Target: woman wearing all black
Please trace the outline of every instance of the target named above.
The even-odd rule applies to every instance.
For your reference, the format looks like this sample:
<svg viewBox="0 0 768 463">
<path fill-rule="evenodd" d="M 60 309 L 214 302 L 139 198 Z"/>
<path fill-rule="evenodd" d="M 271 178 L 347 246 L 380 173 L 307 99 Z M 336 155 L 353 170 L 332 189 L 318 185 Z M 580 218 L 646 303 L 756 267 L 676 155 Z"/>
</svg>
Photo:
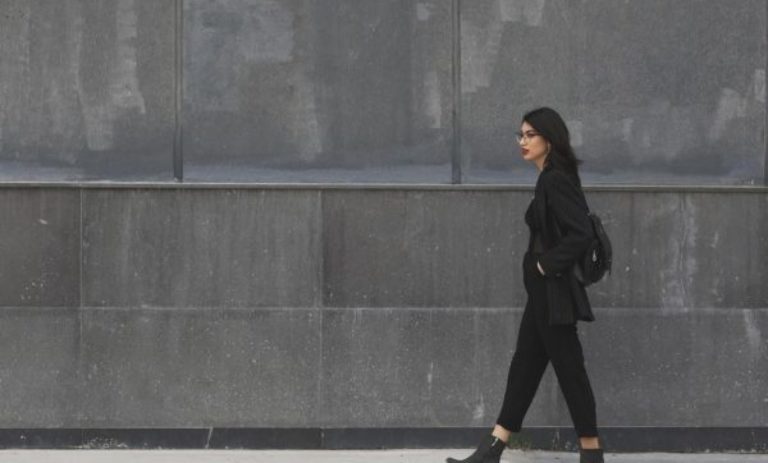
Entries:
<svg viewBox="0 0 768 463">
<path fill-rule="evenodd" d="M 520 326 L 515 353 L 509 369 L 507 386 L 501 411 L 492 433 L 484 438 L 476 451 L 465 460 L 447 459 L 448 463 L 482 463 L 497 462 L 512 433 L 520 431 L 524 416 L 532 401 L 547 364 L 551 361 L 580 440 L 582 463 L 603 463 L 603 453 L 598 438 L 594 398 L 586 370 L 576 327 L 577 320 L 593 321 L 594 317 L 584 288 L 575 278 L 570 270 L 578 258 L 582 256 L 593 235 L 586 202 L 578 173 L 579 160 L 575 157 L 566 125 L 557 112 L 545 106 L 525 114 L 518 138 L 523 158 L 535 164 L 540 173 L 536 185 L 534 198 L 527 210 L 525 219 L 531 233 L 528 248 L 523 260 L 524 284 L 528 297 Z"/>
</svg>

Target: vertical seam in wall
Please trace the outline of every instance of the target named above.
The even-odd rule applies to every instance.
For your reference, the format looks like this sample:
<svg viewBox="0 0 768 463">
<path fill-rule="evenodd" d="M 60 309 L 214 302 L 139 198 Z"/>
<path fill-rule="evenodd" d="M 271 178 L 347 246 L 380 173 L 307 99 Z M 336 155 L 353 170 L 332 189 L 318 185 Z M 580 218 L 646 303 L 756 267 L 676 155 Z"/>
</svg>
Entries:
<svg viewBox="0 0 768 463">
<path fill-rule="evenodd" d="M 312 419 L 319 428 L 327 424 L 322 422 L 321 417 L 325 415 L 324 410 L 324 356 L 324 322 L 326 311 L 322 306 L 317 312 L 319 315 L 318 350 L 318 369 L 315 408 L 312 412 Z"/>
<path fill-rule="evenodd" d="M 322 411 L 323 403 L 323 383 L 324 379 L 323 368 L 323 343 L 325 308 L 325 248 L 324 217 L 325 213 L 324 208 L 325 196 L 324 191 L 318 190 L 318 199 L 319 214 L 317 235 L 318 255 L 318 271 L 319 295 L 315 297 L 315 302 L 316 310 L 313 312 L 319 316 L 318 349 L 318 366 L 315 405 L 315 409 L 312 410 L 311 420 L 320 425 L 319 417 L 323 415 Z M 320 448 L 324 448 L 323 443 L 324 438 L 321 431 L 320 440 Z"/>
<path fill-rule="evenodd" d="M 768 98 L 765 98 L 764 105 L 764 119 L 763 130 L 764 152 L 764 162 L 763 185 L 768 186 Z M 765 77 L 768 72 L 768 27 L 766 27 L 766 35 L 765 39 L 766 41 L 764 51 L 765 55 L 764 60 L 765 69 L 763 74 L 764 76 L 764 81 L 768 81 L 768 77 Z M 765 1 L 765 20 L 768 21 L 768 0 Z"/>
<path fill-rule="evenodd" d="M 183 182 L 182 118 L 183 100 L 183 0 L 175 0 L 174 7 L 174 20 L 175 24 L 174 47 L 174 104 L 174 131 L 173 154 L 173 174 L 176 181 Z"/>
<path fill-rule="evenodd" d="M 461 144 L 461 44 L 460 13 L 461 5 L 460 0 L 452 0 L 452 97 L 453 101 L 452 116 L 452 127 L 453 131 L 452 152 L 451 162 L 452 166 L 452 184 L 462 184 Z"/>
<path fill-rule="evenodd" d="M 314 306 L 317 308 L 322 308 L 325 304 L 325 272 L 324 265 L 325 261 L 324 250 L 324 232 L 323 228 L 324 224 L 324 195 L 322 190 L 317 190 L 318 206 L 317 230 L 316 234 L 317 238 L 316 244 L 317 248 L 317 283 L 318 285 L 314 299 Z"/>
<path fill-rule="evenodd" d="M 84 333 L 83 327 L 84 305 L 84 278 L 84 229 L 85 209 L 84 205 L 85 199 L 85 189 L 79 188 L 79 257 L 78 261 L 79 269 L 79 289 L 78 306 L 76 310 L 77 315 L 78 333 L 76 351 L 75 380 L 77 385 L 84 390 L 88 389 L 84 381 L 87 377 L 87 373 L 83 371 Z M 75 417 L 78 427 L 81 423 L 82 417 L 82 410 L 84 409 L 83 396 L 77 394 L 77 410 L 75 413 Z"/>
<path fill-rule="evenodd" d="M 79 256 L 78 263 L 79 267 L 78 271 L 79 285 L 78 292 L 79 290 L 78 299 L 78 309 L 82 309 L 84 305 L 83 295 L 84 291 L 84 281 L 83 279 L 84 273 L 84 212 L 85 190 L 81 187 L 79 191 Z"/>
</svg>

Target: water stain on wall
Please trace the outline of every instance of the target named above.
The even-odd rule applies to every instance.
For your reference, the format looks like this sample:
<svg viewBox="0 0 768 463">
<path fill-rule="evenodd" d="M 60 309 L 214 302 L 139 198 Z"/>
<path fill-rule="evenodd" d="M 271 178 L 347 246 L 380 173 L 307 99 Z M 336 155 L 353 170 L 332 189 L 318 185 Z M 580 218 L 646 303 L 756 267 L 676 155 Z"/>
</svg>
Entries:
<svg viewBox="0 0 768 463">
<path fill-rule="evenodd" d="M 54 4 L 23 1 L 11 5 L 18 15 L 5 20 L 3 29 L 13 31 L 14 36 L 4 40 L 13 50 L 2 49 L 2 56 L 13 56 L 7 67 L 4 61 L 2 85 L 4 95 L 16 95 L 11 98 L 4 98 L 2 126 L 6 141 L 10 141 L 17 150 L 54 151 L 58 159 L 73 164 L 85 148 L 91 151 L 103 151 L 115 148 L 116 123 L 129 113 L 146 114 L 146 109 L 138 77 L 136 0 L 116 0 L 112 2 L 70 0 Z"/>
<path fill-rule="evenodd" d="M 757 102 L 762 103 L 766 103 L 766 74 L 765 69 L 756 69 L 754 75 L 754 81 L 753 85 L 754 89 L 754 97 Z"/>
<path fill-rule="evenodd" d="M 438 73 L 435 71 L 427 71 L 425 79 L 425 88 L 426 92 L 425 99 L 425 112 L 430 122 L 430 127 L 433 128 L 438 129 L 442 127 L 442 106 L 440 84 Z"/>
<path fill-rule="evenodd" d="M 117 0 L 114 16 L 115 36 L 113 59 L 109 62 L 105 80 L 106 93 L 103 88 L 90 89 L 83 85 L 83 73 L 78 72 L 78 94 L 83 107 L 86 140 L 89 151 L 103 151 L 113 149 L 115 145 L 115 126 L 118 119 L 126 113 L 134 110 L 141 114 L 146 114 L 145 100 L 140 90 L 137 72 L 138 64 L 136 45 L 138 24 L 135 0 Z M 84 60 L 88 60 L 88 53 L 83 53 L 83 46 L 87 51 L 100 44 L 83 41 L 83 21 L 76 21 L 74 34 L 78 39 L 78 54 Z"/>
<path fill-rule="evenodd" d="M 528 25 L 537 27 L 541 25 L 546 0 L 498 0 L 498 4 L 502 21 L 509 22 L 523 22 Z"/>
<path fill-rule="evenodd" d="M 741 96 L 736 90 L 729 88 L 723 88 L 720 94 L 713 121 L 707 136 L 711 142 L 718 140 L 723 136 L 729 122 L 738 118 L 742 118 L 746 116 L 748 103 L 746 98 Z"/>
<path fill-rule="evenodd" d="M 432 5 L 424 3 L 417 3 L 416 7 L 417 17 L 418 21 L 428 21 L 432 13 Z"/>
<path fill-rule="evenodd" d="M 185 93 L 198 104 L 209 110 L 236 111 L 241 105 L 241 95 L 237 80 L 242 70 L 249 65 L 266 65 L 292 62 L 294 46 L 294 17 L 290 10 L 276 2 L 268 0 L 254 2 L 242 0 L 191 2 L 187 14 L 187 35 L 185 40 L 188 44 L 185 59 L 189 77 Z"/>
<path fill-rule="evenodd" d="M 184 42 L 188 44 L 185 56 L 185 100 L 194 105 L 191 111 L 206 119 L 213 113 L 224 112 L 237 119 L 244 112 L 257 110 L 266 113 L 261 116 L 280 124 L 302 161 L 313 161 L 323 149 L 314 83 L 309 62 L 297 56 L 297 27 L 302 18 L 287 5 L 273 0 L 190 1 L 186 14 L 187 32 Z M 275 98 L 274 92 L 284 92 L 285 102 L 277 107 L 265 105 L 254 108 L 260 101 Z M 269 75 L 282 76 L 278 81 Z"/>
<path fill-rule="evenodd" d="M 664 247 L 667 251 L 663 257 L 662 267 L 659 273 L 661 280 L 660 308 L 666 312 L 688 311 L 694 307 L 695 302 L 691 293 L 691 285 L 698 272 L 698 264 L 695 251 L 698 234 L 698 226 L 696 205 L 687 197 L 681 197 L 680 202 L 676 204 L 665 201 L 659 201 L 659 210 L 655 211 L 661 216 L 670 215 L 677 215 L 677 219 L 671 220 L 672 228 L 667 238 L 670 242 Z"/>
<path fill-rule="evenodd" d="M 491 13 L 485 16 L 488 22 L 480 23 L 476 19 L 462 18 L 461 26 L 462 88 L 463 92 L 475 92 L 481 87 L 485 88 L 490 85 L 491 79 L 498 60 L 503 34 L 507 23 L 519 23 L 534 27 L 540 27 L 543 23 L 544 9 L 546 4 L 546 0 L 495 0 L 489 6 Z"/>
</svg>

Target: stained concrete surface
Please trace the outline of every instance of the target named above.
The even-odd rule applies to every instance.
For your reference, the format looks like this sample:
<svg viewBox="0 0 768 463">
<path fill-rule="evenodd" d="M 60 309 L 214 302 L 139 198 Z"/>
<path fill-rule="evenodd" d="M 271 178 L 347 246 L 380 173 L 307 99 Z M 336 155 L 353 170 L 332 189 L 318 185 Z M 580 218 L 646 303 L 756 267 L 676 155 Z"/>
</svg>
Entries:
<svg viewBox="0 0 768 463">
<path fill-rule="evenodd" d="M 19 188 L 9 188 L 0 190 L 0 267 L 0 306 L 38 307 L 42 306 L 67 307 L 78 304 L 80 300 L 79 261 L 81 254 L 80 225 L 80 192 L 70 189 L 58 189 L 34 190 Z"/>
<path fill-rule="evenodd" d="M 185 76 L 184 115 L 185 171 L 190 180 L 260 178 L 264 175 L 251 169 L 283 169 L 289 178 L 296 172 L 342 168 L 378 172 L 370 176 L 398 182 L 399 170 L 387 172 L 387 167 L 416 167 L 420 181 L 450 182 L 449 164 L 452 139 L 452 31 L 451 2 L 435 0 L 384 2 L 377 0 L 339 0 L 326 4 L 302 1 L 226 1 L 188 0 L 184 12 Z M 348 176 L 342 172 L 331 181 L 348 181 Z"/>
<path fill-rule="evenodd" d="M 543 104 L 555 106 L 566 118 L 587 177 L 610 183 L 761 184 L 764 175 L 766 8 L 762 0 L 618 2 L 613 0 L 566 1 L 472 0 L 453 10 L 452 2 L 439 0 L 335 0 L 331 2 L 255 0 L 199 0 L 142 2 L 135 0 L 3 0 L 0 22 L 0 179 L 52 180 L 171 180 L 176 120 L 184 127 L 175 150 L 182 149 L 186 176 L 191 180 L 303 181 L 451 181 L 451 150 L 460 150 L 466 182 L 518 181 L 531 169 L 518 156 L 513 134 L 524 111 Z M 183 46 L 183 66 L 176 66 L 176 40 Z M 176 19 L 176 6 L 183 6 L 183 18 Z M 454 112 L 462 127 L 454 129 Z"/>
<path fill-rule="evenodd" d="M 98 307 L 136 305 L 187 307 L 216 307 L 313 306 L 320 295 L 319 232 L 319 194 L 311 191 L 278 192 L 247 190 L 189 191 L 177 190 L 143 190 L 133 191 L 101 190 L 88 192 L 83 199 L 83 297 L 86 305 Z"/>
<path fill-rule="evenodd" d="M 605 183 L 724 183 L 747 184 L 762 182 L 765 158 L 764 137 L 765 91 L 766 9 L 763 1 L 703 2 L 696 0 L 642 2 L 543 0 L 519 1 L 477 0 L 462 2 L 461 31 L 462 152 L 465 182 L 508 181 L 529 168 L 520 157 L 514 136 L 524 112 L 543 105 L 555 107 L 565 117 L 577 155 L 586 161 L 580 169 L 590 178 Z"/>
<path fill-rule="evenodd" d="M 128 179 L 172 180 L 172 163 L 174 123 L 174 1 L 147 2 L 131 0 L 80 1 L 73 0 L 55 1 L 3 0 L 0 4 L 0 102 L 0 179 L 51 180 Z"/>
</svg>

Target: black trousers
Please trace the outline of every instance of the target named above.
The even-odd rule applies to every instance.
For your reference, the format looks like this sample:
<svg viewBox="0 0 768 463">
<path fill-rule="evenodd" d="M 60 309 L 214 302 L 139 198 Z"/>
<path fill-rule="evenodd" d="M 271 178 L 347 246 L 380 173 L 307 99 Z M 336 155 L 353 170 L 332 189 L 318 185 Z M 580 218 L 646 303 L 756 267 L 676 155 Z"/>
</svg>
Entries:
<svg viewBox="0 0 768 463">
<path fill-rule="evenodd" d="M 528 251 L 523 260 L 524 282 L 528 297 L 521 323 L 515 352 L 509 370 L 506 390 L 502 407 L 497 423 L 507 429 L 514 432 L 520 431 L 523 419 L 533 399 L 547 365 L 551 361 L 570 413 L 573 422 L 579 437 L 597 437 L 595 401 L 584 363 L 582 348 L 578 337 L 576 325 L 549 325 L 546 304 L 546 292 L 545 277 L 541 275 L 536 267 L 536 256 Z"/>
</svg>

